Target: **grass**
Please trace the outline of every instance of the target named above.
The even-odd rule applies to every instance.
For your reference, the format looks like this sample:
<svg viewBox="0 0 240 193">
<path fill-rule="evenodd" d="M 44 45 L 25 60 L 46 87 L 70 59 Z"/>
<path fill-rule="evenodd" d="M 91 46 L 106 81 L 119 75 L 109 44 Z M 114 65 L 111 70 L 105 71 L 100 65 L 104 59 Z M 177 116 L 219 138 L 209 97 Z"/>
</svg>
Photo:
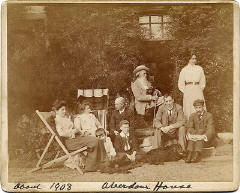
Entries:
<svg viewBox="0 0 240 193">
<path fill-rule="evenodd" d="M 233 161 L 232 150 L 233 148 L 231 144 L 226 144 L 217 148 L 215 157 L 209 157 L 204 159 L 199 163 L 193 163 L 187 164 L 182 160 L 175 162 L 167 162 L 162 165 L 155 165 L 145 164 L 141 167 L 133 169 L 130 174 L 108 174 L 96 172 L 90 173 L 86 173 L 83 175 L 79 175 L 76 170 L 72 170 L 61 165 L 56 166 L 48 169 L 42 170 L 32 173 L 25 173 L 34 167 L 38 160 L 14 160 L 10 161 L 9 166 L 9 182 L 48 182 L 55 181 L 61 182 L 65 181 L 74 182 L 94 181 L 92 182 L 115 181 L 170 181 L 188 181 L 197 182 L 219 181 L 223 182 L 232 181 L 233 177 Z"/>
</svg>

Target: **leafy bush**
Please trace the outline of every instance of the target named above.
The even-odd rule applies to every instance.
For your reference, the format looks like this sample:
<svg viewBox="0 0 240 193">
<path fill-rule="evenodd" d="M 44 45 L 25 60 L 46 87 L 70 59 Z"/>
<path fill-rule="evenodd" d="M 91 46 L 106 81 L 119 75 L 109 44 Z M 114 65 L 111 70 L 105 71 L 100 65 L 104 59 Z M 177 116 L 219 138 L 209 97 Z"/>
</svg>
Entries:
<svg viewBox="0 0 240 193">
<path fill-rule="evenodd" d="M 174 82 L 175 82 L 173 91 L 176 98 L 182 104 L 182 95 L 178 89 L 177 86 L 178 77 L 181 70 L 187 64 L 190 57 L 190 53 L 196 53 L 199 65 L 203 67 L 206 77 L 206 87 L 204 91 L 204 95 L 206 100 L 207 110 L 213 114 L 215 118 L 216 128 L 217 131 L 232 131 L 233 115 L 233 49 L 232 45 L 233 41 L 233 22 L 232 18 L 233 9 L 232 5 L 226 6 L 227 5 L 203 6 L 202 7 L 198 6 L 179 6 L 181 7 L 171 9 L 171 14 L 174 19 L 172 31 L 175 38 L 169 45 L 171 49 L 171 59 L 176 65 L 174 76 Z"/>
<path fill-rule="evenodd" d="M 76 103 L 76 89 L 81 88 L 110 88 L 110 104 L 113 105 L 113 99 L 118 93 L 129 88 L 133 69 L 147 59 L 141 54 L 145 45 L 138 22 L 138 14 L 141 8 L 137 6 L 121 6 L 78 5 L 67 4 L 63 6 L 51 5 L 46 6 L 46 20 L 28 20 L 23 13 L 27 5 L 11 4 L 8 11 L 8 89 L 9 135 L 12 141 L 16 136 L 16 121 L 25 113 L 32 120 L 32 112 L 37 109 L 41 111 L 49 111 L 53 102 L 57 98 L 65 99 L 72 109 Z M 197 52 L 199 65 L 203 67 L 207 80 L 207 84 L 204 93 L 208 110 L 214 114 L 217 131 L 232 131 L 233 97 L 232 81 L 233 69 L 232 43 L 233 25 L 232 16 L 233 10 L 232 5 L 198 5 L 184 5 L 172 6 L 169 14 L 173 17 L 172 30 L 174 40 L 159 42 L 170 49 L 170 64 L 174 64 L 175 68 L 172 76 L 172 90 L 178 103 L 182 104 L 182 95 L 177 87 L 177 82 L 180 71 L 189 59 L 188 53 L 192 51 Z M 38 134 L 35 130 L 38 126 L 20 128 L 19 134 L 28 134 L 27 140 L 23 137 L 22 144 L 29 148 L 36 148 L 42 143 Z"/>
</svg>

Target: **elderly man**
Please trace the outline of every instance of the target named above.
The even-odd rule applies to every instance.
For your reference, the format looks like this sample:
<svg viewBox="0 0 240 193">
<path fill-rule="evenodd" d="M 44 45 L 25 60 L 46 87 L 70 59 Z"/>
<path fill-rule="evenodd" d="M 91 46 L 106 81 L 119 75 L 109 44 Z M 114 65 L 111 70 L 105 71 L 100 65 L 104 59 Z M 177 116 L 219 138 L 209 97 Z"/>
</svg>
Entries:
<svg viewBox="0 0 240 193">
<path fill-rule="evenodd" d="M 168 141 L 172 139 L 178 139 L 178 144 L 180 144 L 182 148 L 183 151 L 185 151 L 185 141 L 186 143 L 185 134 L 185 129 L 184 125 L 186 120 L 184 116 L 183 111 L 181 106 L 175 103 L 173 97 L 170 95 L 165 95 L 165 105 L 161 106 L 158 110 L 156 117 L 154 120 L 154 126 L 156 129 L 154 137 L 158 139 L 153 141 L 156 143 L 152 145 L 155 149 L 164 145 L 163 143 Z"/>
<path fill-rule="evenodd" d="M 155 106 L 155 104 L 158 104 L 162 102 L 163 101 L 161 97 L 159 101 L 159 96 L 161 96 L 161 92 L 157 90 L 154 90 L 152 86 L 147 77 L 147 73 L 149 70 L 150 69 L 143 65 L 141 65 L 137 67 L 136 68 L 133 72 L 136 78 L 136 80 L 131 84 L 131 88 L 135 98 L 135 107 L 137 114 L 141 115 L 145 115 L 147 109 L 149 109 Z"/>
<path fill-rule="evenodd" d="M 194 101 L 193 105 L 195 109 L 196 112 L 191 114 L 187 125 L 187 133 L 188 145 L 187 149 L 188 151 L 188 155 L 186 161 L 186 163 L 194 162 L 193 163 L 200 161 L 200 155 L 203 147 L 205 143 L 210 141 L 213 137 L 215 133 L 214 123 L 212 114 L 204 110 L 204 100 L 199 99 Z"/>
<path fill-rule="evenodd" d="M 122 120 L 126 120 L 130 122 L 129 123 L 131 127 L 131 129 L 134 129 L 134 114 L 131 110 L 126 108 L 125 103 L 126 105 L 125 99 L 122 97 L 117 97 L 115 101 L 115 109 L 112 113 L 110 119 L 109 127 L 110 129 L 110 137 L 113 143 L 114 143 L 115 137 L 116 136 L 119 134 L 120 130 L 120 123 Z"/>
</svg>

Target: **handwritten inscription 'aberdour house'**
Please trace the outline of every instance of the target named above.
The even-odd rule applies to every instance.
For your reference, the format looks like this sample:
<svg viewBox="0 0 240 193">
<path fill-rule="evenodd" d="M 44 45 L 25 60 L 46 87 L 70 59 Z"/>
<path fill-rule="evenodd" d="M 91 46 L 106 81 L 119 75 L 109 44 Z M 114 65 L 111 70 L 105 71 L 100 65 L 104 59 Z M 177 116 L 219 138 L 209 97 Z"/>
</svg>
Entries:
<svg viewBox="0 0 240 193">
<path fill-rule="evenodd" d="M 127 185 L 123 183 L 110 182 L 106 182 L 102 185 L 102 189 L 114 189 L 118 188 L 125 189 L 144 189 L 151 190 L 151 188 L 149 186 L 145 185 L 135 182 L 129 185 Z M 153 191 L 165 190 L 170 189 L 192 189 L 191 184 L 185 185 L 167 185 L 163 183 L 165 182 L 156 182 L 158 183 L 154 186 Z"/>
</svg>

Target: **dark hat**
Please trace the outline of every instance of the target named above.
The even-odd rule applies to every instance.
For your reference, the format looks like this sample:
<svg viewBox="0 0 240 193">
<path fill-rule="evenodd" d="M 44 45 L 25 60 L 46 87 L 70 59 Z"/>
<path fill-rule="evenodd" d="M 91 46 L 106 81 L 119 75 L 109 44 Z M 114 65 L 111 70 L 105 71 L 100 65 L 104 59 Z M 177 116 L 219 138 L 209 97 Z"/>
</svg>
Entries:
<svg viewBox="0 0 240 193">
<path fill-rule="evenodd" d="M 194 107 L 197 106 L 204 106 L 204 100 L 198 99 L 194 101 L 193 105 Z"/>
<path fill-rule="evenodd" d="M 135 74 L 140 71 L 143 70 L 149 71 L 149 67 L 148 69 L 145 65 L 139 65 L 141 66 L 137 66 L 133 72 Z"/>
<path fill-rule="evenodd" d="M 122 120 L 120 123 L 120 127 L 125 124 L 128 124 L 129 126 L 129 121 L 126 120 Z"/>
</svg>

